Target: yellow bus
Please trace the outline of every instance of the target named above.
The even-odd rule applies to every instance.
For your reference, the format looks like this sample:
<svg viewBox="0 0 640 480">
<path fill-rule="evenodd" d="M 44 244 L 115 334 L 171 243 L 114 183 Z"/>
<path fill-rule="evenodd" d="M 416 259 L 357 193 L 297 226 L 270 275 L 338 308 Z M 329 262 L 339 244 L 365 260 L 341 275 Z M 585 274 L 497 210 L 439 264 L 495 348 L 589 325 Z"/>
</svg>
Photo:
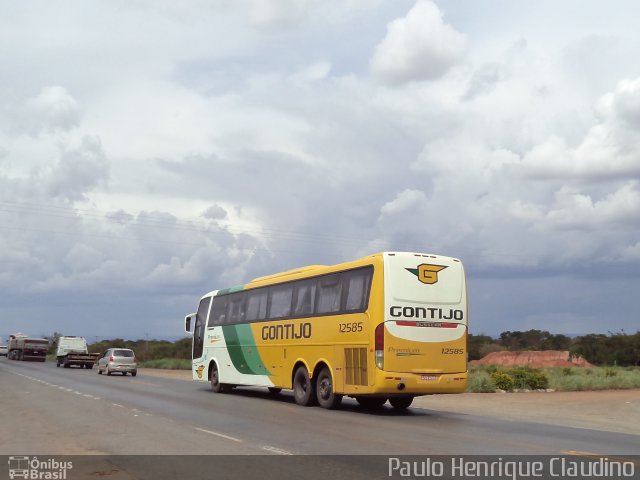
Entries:
<svg viewBox="0 0 640 480">
<path fill-rule="evenodd" d="M 467 304 L 466 281 L 462 263 L 456 258 L 421 253 L 383 252 L 356 260 L 331 266 L 314 265 L 256 279 L 244 285 L 210 292 L 201 298 L 197 312 L 185 317 L 185 330 L 193 335 L 192 360 L 193 380 L 210 383 L 214 393 L 227 392 L 237 386 L 265 386 L 274 394 L 284 389 L 291 389 L 298 404 L 305 406 L 317 404 L 333 410 L 339 406 L 344 395 L 354 397 L 361 406 L 369 408 L 381 406 L 388 400 L 395 409 L 407 409 L 415 396 L 465 392 L 467 380 Z"/>
</svg>

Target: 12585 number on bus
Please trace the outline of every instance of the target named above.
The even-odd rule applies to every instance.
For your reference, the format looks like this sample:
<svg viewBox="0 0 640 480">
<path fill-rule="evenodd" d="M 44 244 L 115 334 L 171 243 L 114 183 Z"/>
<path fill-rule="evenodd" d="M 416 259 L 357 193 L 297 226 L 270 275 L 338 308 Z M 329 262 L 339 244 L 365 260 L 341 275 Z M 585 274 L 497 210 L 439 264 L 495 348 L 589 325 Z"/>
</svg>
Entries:
<svg viewBox="0 0 640 480">
<path fill-rule="evenodd" d="M 343 333 L 362 332 L 363 330 L 363 326 L 362 322 L 353 322 L 351 323 L 340 323 L 339 326 L 339 333 Z"/>
</svg>

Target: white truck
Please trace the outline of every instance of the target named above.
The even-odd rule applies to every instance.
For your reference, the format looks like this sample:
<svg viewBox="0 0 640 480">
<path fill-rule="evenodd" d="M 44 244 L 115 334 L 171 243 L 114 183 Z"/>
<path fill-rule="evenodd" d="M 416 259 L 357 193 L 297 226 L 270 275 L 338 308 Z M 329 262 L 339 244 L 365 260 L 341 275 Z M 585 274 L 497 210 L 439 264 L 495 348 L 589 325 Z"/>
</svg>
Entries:
<svg viewBox="0 0 640 480">
<path fill-rule="evenodd" d="M 86 341 L 83 337 L 73 336 L 59 336 L 56 354 L 57 363 L 56 364 L 57 368 L 61 366 L 68 368 L 72 365 L 77 365 L 81 368 L 86 368 L 91 369 L 99 357 L 99 353 L 89 353 Z"/>
</svg>

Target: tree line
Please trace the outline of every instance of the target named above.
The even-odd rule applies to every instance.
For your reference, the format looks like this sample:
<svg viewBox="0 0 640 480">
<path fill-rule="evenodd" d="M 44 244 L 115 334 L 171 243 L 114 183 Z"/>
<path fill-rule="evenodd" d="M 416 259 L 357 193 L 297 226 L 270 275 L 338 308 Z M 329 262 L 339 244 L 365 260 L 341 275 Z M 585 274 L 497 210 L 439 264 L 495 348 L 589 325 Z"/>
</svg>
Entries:
<svg viewBox="0 0 640 480">
<path fill-rule="evenodd" d="M 90 353 L 104 353 L 108 348 L 118 347 L 132 349 L 139 361 L 155 360 L 162 359 L 191 359 L 192 343 L 191 337 L 187 337 L 174 342 L 163 340 L 148 340 L 144 339 L 134 340 L 127 340 L 120 338 L 111 339 L 92 343 L 87 346 Z M 57 342 L 60 335 L 57 331 L 54 334 L 48 337 L 50 344 L 48 353 L 54 356 L 57 349 Z"/>
<path fill-rule="evenodd" d="M 469 334 L 468 347 L 469 360 L 477 360 L 495 351 L 552 350 L 569 351 L 572 355 L 581 356 L 594 365 L 640 366 L 640 331 L 631 335 L 624 332 L 604 334 L 589 334 L 572 338 L 562 334 L 553 334 L 547 331 L 533 329 L 526 331 L 504 331 L 496 338 L 482 334 L 478 335 Z M 191 336 L 173 342 L 162 340 L 127 340 L 119 338 L 92 343 L 88 346 L 91 353 L 102 353 L 112 347 L 131 348 L 140 361 L 163 359 L 191 359 Z M 59 335 L 56 331 L 50 338 L 50 355 L 55 353 Z"/>
<path fill-rule="evenodd" d="M 469 334 L 469 360 L 477 360 L 492 352 L 501 351 L 534 351 L 555 350 L 568 351 L 575 356 L 581 356 L 594 365 L 605 365 L 636 366 L 640 365 L 640 331 L 631 335 L 624 332 L 604 334 L 589 334 L 572 338 L 561 334 L 553 334 L 547 331 L 533 329 L 526 331 L 510 331 L 502 332 L 496 339 L 483 334 L 477 335 Z"/>
</svg>

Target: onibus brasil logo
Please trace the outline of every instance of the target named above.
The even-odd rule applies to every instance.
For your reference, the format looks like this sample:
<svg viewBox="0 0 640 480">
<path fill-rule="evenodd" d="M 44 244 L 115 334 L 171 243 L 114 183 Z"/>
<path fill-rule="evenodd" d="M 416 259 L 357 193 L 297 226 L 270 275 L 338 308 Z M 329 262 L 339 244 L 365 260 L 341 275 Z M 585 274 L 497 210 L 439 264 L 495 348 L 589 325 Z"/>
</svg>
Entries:
<svg viewBox="0 0 640 480">
<path fill-rule="evenodd" d="M 72 462 L 68 461 L 58 461 L 54 459 L 39 460 L 36 456 L 32 457 L 26 456 L 10 456 L 8 460 L 9 476 L 10 479 L 20 478 L 34 480 L 67 480 L 67 471 L 73 468 Z"/>
<path fill-rule="evenodd" d="M 417 276 L 419 281 L 425 284 L 434 284 L 438 282 L 438 272 L 448 267 L 446 266 L 430 264 L 422 264 L 415 268 L 406 268 L 406 270 Z"/>
</svg>

